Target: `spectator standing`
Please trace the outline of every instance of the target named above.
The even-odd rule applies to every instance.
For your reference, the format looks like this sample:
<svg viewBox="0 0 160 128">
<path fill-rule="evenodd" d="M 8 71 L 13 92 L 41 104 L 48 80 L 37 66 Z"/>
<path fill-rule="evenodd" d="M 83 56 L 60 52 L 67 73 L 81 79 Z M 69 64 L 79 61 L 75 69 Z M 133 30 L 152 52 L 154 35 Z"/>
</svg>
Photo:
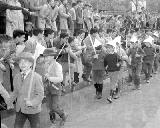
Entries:
<svg viewBox="0 0 160 128">
<path fill-rule="evenodd" d="M 84 20 L 83 19 L 83 4 L 82 0 L 78 0 L 77 3 L 76 16 L 76 32 L 78 32 L 78 30 L 83 29 Z"/>
<path fill-rule="evenodd" d="M 60 1 L 56 0 L 50 0 L 49 2 L 50 8 L 50 10 L 51 8 L 50 13 L 48 17 L 48 20 L 46 24 L 46 28 L 50 28 L 55 31 L 55 35 L 58 35 L 56 34 L 58 30 L 57 29 L 56 20 L 59 13 L 59 11 L 58 2 Z"/>
<path fill-rule="evenodd" d="M 60 29 L 61 33 L 66 32 L 68 32 L 68 22 L 67 19 L 71 16 L 67 14 L 67 11 L 66 6 L 68 1 L 66 0 L 61 0 L 61 5 L 59 7 L 59 11 L 60 25 Z"/>
<path fill-rule="evenodd" d="M 8 9 L 7 11 L 6 18 L 6 34 L 12 37 L 13 37 L 13 31 L 17 29 L 24 30 L 24 16 L 22 12 L 22 10 L 12 10 L 12 11 Z M 21 6 L 21 5 L 19 1 L 17 0 L 10 0 L 8 4 L 14 6 L 22 7 Z"/>
<path fill-rule="evenodd" d="M 69 11 L 69 13 L 71 16 L 72 23 L 71 28 L 71 36 L 75 35 L 74 34 L 75 27 L 76 23 L 76 14 L 75 9 L 76 3 L 72 3 L 72 7 Z"/>
<path fill-rule="evenodd" d="M 6 32 L 6 11 L 7 9 L 14 10 L 22 10 L 27 11 L 27 10 L 21 7 L 15 6 L 10 5 L 5 2 L 4 2 L 0 0 L 0 19 L 1 17 L 0 24 L 0 34 L 5 34 Z"/>
</svg>

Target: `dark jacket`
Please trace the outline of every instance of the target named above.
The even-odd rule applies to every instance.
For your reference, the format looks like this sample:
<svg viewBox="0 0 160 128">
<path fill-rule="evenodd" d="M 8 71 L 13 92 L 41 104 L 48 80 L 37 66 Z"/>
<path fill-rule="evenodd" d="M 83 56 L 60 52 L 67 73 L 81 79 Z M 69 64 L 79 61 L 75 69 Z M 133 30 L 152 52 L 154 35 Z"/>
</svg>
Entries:
<svg viewBox="0 0 160 128">
<path fill-rule="evenodd" d="M 109 54 L 105 56 L 104 61 L 104 67 L 107 67 L 107 71 L 110 72 L 120 71 L 121 65 L 120 64 L 121 60 L 119 55 L 116 53 L 112 54 Z"/>
<path fill-rule="evenodd" d="M 143 59 L 144 62 L 151 62 L 151 64 L 154 60 L 155 55 L 156 53 L 156 49 L 152 47 L 146 47 L 143 49 L 145 53 L 145 55 Z"/>
<path fill-rule="evenodd" d="M 106 54 L 103 50 L 101 50 L 97 51 L 99 52 L 98 57 L 98 59 L 93 59 L 92 66 L 92 70 L 105 70 L 104 65 L 104 58 Z"/>
<path fill-rule="evenodd" d="M 142 63 L 142 59 L 145 54 L 143 50 L 142 49 L 137 47 L 138 48 L 130 48 L 128 54 L 128 56 L 131 56 L 131 65 L 134 66 L 135 66 Z M 136 57 L 135 55 L 137 54 L 141 56 L 140 57 Z"/>
</svg>

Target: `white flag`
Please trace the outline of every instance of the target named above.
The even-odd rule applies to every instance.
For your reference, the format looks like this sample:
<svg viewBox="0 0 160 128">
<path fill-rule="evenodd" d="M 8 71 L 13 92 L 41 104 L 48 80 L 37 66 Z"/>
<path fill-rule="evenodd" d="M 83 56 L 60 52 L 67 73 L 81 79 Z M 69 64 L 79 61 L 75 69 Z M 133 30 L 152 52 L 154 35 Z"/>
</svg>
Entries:
<svg viewBox="0 0 160 128">
<path fill-rule="evenodd" d="M 96 38 L 93 46 L 96 47 L 97 47 L 103 44 L 98 40 Z"/>
<path fill-rule="evenodd" d="M 37 43 L 34 56 L 32 56 L 36 59 L 41 55 L 39 54 L 43 54 L 43 53 L 46 48 L 39 43 Z"/>
</svg>

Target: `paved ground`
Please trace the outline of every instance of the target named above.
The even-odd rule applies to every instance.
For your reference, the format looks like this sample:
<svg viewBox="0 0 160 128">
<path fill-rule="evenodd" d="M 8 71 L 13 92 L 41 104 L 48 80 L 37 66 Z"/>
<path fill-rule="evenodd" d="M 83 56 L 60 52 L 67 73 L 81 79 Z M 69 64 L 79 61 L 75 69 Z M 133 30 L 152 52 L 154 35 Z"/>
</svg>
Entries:
<svg viewBox="0 0 160 128">
<path fill-rule="evenodd" d="M 99 100 L 95 100 L 94 98 L 95 94 L 95 90 L 93 86 L 88 87 L 76 92 L 67 95 L 61 99 L 61 104 L 65 109 L 69 116 L 64 128 L 159 128 L 160 124 L 160 78 L 160 74 L 156 75 L 152 79 L 150 84 L 145 84 L 145 82 L 142 86 L 142 90 L 138 91 L 131 91 L 132 87 L 124 87 L 123 92 L 120 99 L 116 100 L 113 104 L 108 104 L 106 100 L 106 99 L 108 92 L 107 86 L 109 81 L 105 81 L 105 87 L 103 95 L 103 99 Z M 42 114 L 41 119 L 42 125 L 41 123 L 41 128 L 47 128 L 50 126 L 50 122 L 48 118 L 47 110 L 44 103 L 43 108 L 44 108 Z M 9 117 L 2 120 L 2 122 L 6 124 L 9 128 L 13 128 L 14 120 L 15 118 L 14 113 L 13 115 Z M 27 122 L 25 128 L 29 128 L 28 124 Z"/>
</svg>

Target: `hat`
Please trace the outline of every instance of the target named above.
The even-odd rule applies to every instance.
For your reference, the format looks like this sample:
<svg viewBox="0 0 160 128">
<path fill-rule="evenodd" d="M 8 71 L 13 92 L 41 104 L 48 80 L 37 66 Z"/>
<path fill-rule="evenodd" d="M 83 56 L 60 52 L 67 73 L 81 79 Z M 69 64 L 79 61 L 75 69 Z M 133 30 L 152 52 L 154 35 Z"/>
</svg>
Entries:
<svg viewBox="0 0 160 128">
<path fill-rule="evenodd" d="M 28 52 L 23 52 L 16 58 L 15 59 L 16 61 L 20 61 L 22 59 L 28 60 L 29 61 L 33 63 L 34 63 L 34 58 L 32 53 Z"/>
<path fill-rule="evenodd" d="M 110 41 L 106 44 L 106 48 L 108 46 L 113 46 L 111 47 L 116 48 L 116 45 L 114 41 L 112 40 Z"/>
<path fill-rule="evenodd" d="M 153 35 L 157 37 L 158 39 L 159 35 L 159 34 L 156 30 Z"/>
<path fill-rule="evenodd" d="M 57 52 L 53 49 L 52 48 L 49 48 L 45 49 L 42 55 L 43 56 L 55 56 L 53 57 L 57 56 Z"/>
</svg>

